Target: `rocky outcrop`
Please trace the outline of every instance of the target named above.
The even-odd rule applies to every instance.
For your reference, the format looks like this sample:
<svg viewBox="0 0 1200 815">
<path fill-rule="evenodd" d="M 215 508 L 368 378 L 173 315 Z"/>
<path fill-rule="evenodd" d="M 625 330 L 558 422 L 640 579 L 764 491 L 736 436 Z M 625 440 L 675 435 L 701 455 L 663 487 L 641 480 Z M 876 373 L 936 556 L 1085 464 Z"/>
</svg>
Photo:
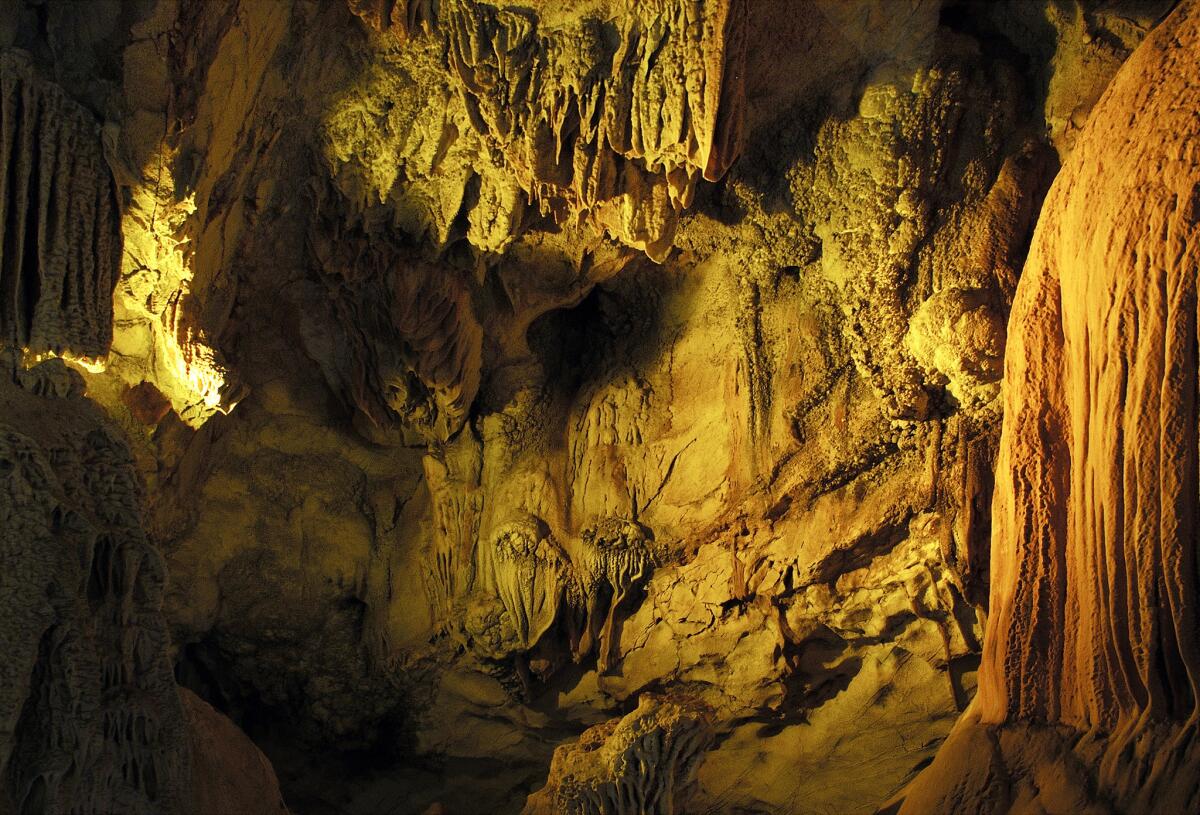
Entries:
<svg viewBox="0 0 1200 815">
<path fill-rule="evenodd" d="M 1185 1 L 1133 54 L 1096 107 L 1047 199 L 1014 304 L 1006 356 L 1004 425 L 996 474 L 989 619 L 976 706 L 908 794 L 901 811 L 961 810 L 1003 812 L 1036 806 L 1052 811 L 1188 811 L 1197 807 L 1195 732 L 1199 659 L 1195 610 L 1199 586 L 1195 558 L 1197 479 L 1197 270 L 1200 266 L 1200 158 L 1195 149 L 1200 103 L 1200 4 Z"/>
<path fill-rule="evenodd" d="M 39 77 L 27 54 L 3 48 L 0 52 L 0 227 L 0 344 L 37 355 L 66 354 L 95 361 L 107 355 L 112 336 L 112 295 L 121 264 L 120 216 L 116 188 L 103 155 L 99 125 L 92 114 L 68 96 L 58 86 Z"/>
<path fill-rule="evenodd" d="M 247 736 L 228 719 L 186 688 L 179 691 L 188 727 L 191 762 L 190 794 L 186 811 L 192 813 L 220 813 L 224 815 L 287 815 L 274 771 L 269 761 Z"/>
<path fill-rule="evenodd" d="M 713 738 L 711 719 L 703 707 L 690 702 L 645 694 L 634 712 L 584 731 L 578 741 L 556 748 L 547 786 L 530 797 L 523 812 L 527 815 L 634 815 L 640 813 L 666 814 L 687 812 L 696 770 Z"/>
</svg>

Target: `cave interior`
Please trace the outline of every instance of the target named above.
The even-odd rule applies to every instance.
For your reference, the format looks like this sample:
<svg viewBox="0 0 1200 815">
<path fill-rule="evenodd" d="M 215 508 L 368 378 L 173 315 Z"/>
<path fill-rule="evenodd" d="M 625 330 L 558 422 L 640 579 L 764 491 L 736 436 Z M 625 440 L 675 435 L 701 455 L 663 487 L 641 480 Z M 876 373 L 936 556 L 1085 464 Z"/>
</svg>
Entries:
<svg viewBox="0 0 1200 815">
<path fill-rule="evenodd" d="M 1200 813 L 1200 0 L 0 0 L 0 815 L 865 815 L 869 813 Z"/>
</svg>

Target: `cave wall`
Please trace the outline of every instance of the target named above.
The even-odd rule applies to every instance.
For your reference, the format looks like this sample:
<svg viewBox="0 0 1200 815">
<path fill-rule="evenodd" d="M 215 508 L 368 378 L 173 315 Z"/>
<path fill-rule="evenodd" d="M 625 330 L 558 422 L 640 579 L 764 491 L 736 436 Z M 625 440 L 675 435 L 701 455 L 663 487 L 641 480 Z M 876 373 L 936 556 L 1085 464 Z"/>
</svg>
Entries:
<svg viewBox="0 0 1200 815">
<path fill-rule="evenodd" d="M 30 55 L 103 122 L 105 156 L 121 198 L 122 261 L 114 299 L 115 336 L 103 370 L 84 370 L 88 392 L 123 430 L 147 490 L 145 527 L 166 557 L 165 611 L 178 680 L 240 725 L 276 764 L 286 798 L 301 812 L 521 810 L 549 806 L 619 795 L 610 769 L 643 749 L 639 731 L 684 733 L 680 774 L 652 778 L 635 792 L 697 812 L 870 812 L 925 765 L 974 695 L 990 587 L 1002 565 L 989 550 L 993 461 L 1000 437 L 1006 328 L 1040 204 L 1060 164 L 1080 150 L 1090 107 L 1170 2 L 694 2 L 409 0 L 65 3 L 45 0 L 0 28 L 0 43 Z M 612 761 L 598 769 L 575 755 L 592 744 Z"/>
<path fill-rule="evenodd" d="M 215 417 L 185 454 L 213 471 L 195 486 L 204 509 L 191 531 L 170 533 L 179 588 L 171 597 L 185 653 L 228 706 L 279 718 L 298 707 L 302 742 L 400 751 L 421 769 L 371 773 L 358 793 L 329 807 L 467 805 L 482 795 L 510 807 L 543 782 L 556 743 L 619 713 L 647 687 L 691 692 L 715 710 L 722 745 L 699 766 L 701 807 L 779 811 L 869 808 L 905 782 L 971 698 L 982 633 L 974 606 L 986 604 L 988 507 L 1005 320 L 1038 203 L 1058 163 L 1026 62 L 1050 56 L 997 46 L 935 5 L 814 5 L 779 54 L 747 54 L 743 156 L 717 186 L 699 187 L 688 211 L 646 198 L 639 208 L 675 217 L 674 252 L 661 266 L 637 254 L 641 240 L 586 213 L 577 219 L 541 209 L 521 168 L 523 144 L 475 121 L 447 32 L 423 23 L 401 38 L 325 9 L 299 26 L 302 70 L 341 71 L 336 80 L 293 80 L 316 132 L 308 164 L 319 181 L 307 217 L 295 215 L 294 238 L 267 236 L 273 270 L 240 276 L 241 311 L 227 352 L 251 393 L 229 417 Z M 354 41 L 351 59 L 309 32 L 335 26 Z M 453 318 L 423 329 L 404 315 L 411 302 Z M 869 776 L 830 787 L 865 755 L 883 756 Z M 244 176 L 266 175 L 294 154 L 281 150 Z M 606 549 L 628 551 L 623 570 L 599 557 Z M 568 34 L 553 29 L 533 41 L 542 49 Z M 1098 25 L 1079 14 L 1042 25 Z M 320 799 L 330 791 L 319 781 L 296 793 Z M 780 15 L 762 11 L 747 24 L 769 27 Z M 432 375 L 439 359 L 453 360 L 447 377 Z M 895 32 L 875 42 L 862 29 Z M 864 715 L 880 726 L 849 728 Z"/>
<path fill-rule="evenodd" d="M 13 812 L 183 812 L 189 776 L 186 723 L 169 662 L 167 627 L 160 610 L 165 577 L 162 560 L 142 531 L 136 474 L 126 448 L 93 404 L 81 398 L 82 382 L 57 359 L 3 379 L 4 443 L 0 458 L 4 480 L 4 601 L 1 762 L 6 772 L 0 788 Z"/>
</svg>

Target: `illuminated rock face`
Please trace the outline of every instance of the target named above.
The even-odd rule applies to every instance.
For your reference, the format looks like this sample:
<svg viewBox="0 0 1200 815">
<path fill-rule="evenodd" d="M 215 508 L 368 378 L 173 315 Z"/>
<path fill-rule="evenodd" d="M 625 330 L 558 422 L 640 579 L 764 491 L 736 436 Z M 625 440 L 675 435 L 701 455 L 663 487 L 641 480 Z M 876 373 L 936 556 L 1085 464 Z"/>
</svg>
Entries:
<svg viewBox="0 0 1200 815">
<path fill-rule="evenodd" d="M 997 469 L 991 603 L 996 624 L 989 627 L 987 657 L 981 680 L 981 713 L 988 722 L 1029 719 L 1111 729 L 1147 710 L 1156 718 L 1187 720 L 1198 698 L 1189 679 L 1198 657 L 1192 609 L 1198 584 L 1193 552 L 1196 437 L 1196 290 L 1200 256 L 1200 159 L 1194 150 L 1200 94 L 1194 79 L 1200 66 L 1200 7 L 1188 2 L 1129 60 L 1101 102 L 1047 199 L 1014 306 L 1008 356 L 1005 426 Z"/>
<path fill-rule="evenodd" d="M 1009 776 L 1033 779 L 1049 809 L 1081 809 L 1108 740 L 1077 752 L 1030 718 L 1110 728 L 1077 703 L 1087 671 L 1042 693 L 1033 681 L 1049 669 L 1017 623 L 1034 620 L 1004 538 L 990 551 L 995 452 L 1000 444 L 1004 351 L 1030 343 L 1028 297 L 1013 302 L 1046 190 L 1062 162 L 1087 164 L 1089 109 L 1170 0 L 942 2 L 938 0 L 401 0 L 82 3 L 52 0 L 0 18 L 0 48 L 16 47 L 98 123 L 120 210 L 121 260 L 107 368 L 83 373 L 88 395 L 118 422 L 145 488 L 143 533 L 164 555 L 163 612 L 182 703 L 195 805 L 210 811 L 279 811 L 264 750 L 295 810 L 361 813 L 440 811 L 869 812 L 907 786 L 972 703 L 985 635 L 996 655 L 975 710 L 1013 719 L 999 730 L 967 729 L 944 754 L 984 768 L 1000 744 Z M 63 369 L 13 372 L 30 393 L 74 399 L 80 383 Z M 1000 469 L 1000 518 L 1023 508 L 1011 468 L 1037 473 L 1038 451 Z M 1150 670 L 1116 714 L 1158 692 L 1183 705 L 1173 672 L 1157 686 Z M 1144 668 L 1141 632 L 1113 655 L 1129 678 Z M 1073 620 L 1118 620 L 1073 587 Z M 1090 307 L 1083 289 L 1061 313 Z M 1083 382 L 1061 363 L 1062 384 Z"/>
<path fill-rule="evenodd" d="M 1053 811 L 1192 811 L 1200 802 L 1195 749 L 1198 662 L 1196 536 L 1197 468 L 1197 281 L 1200 270 L 1200 116 L 1200 5 L 1185 2 L 1127 61 L 1099 103 L 1047 198 L 1013 307 L 1006 358 L 1004 430 L 997 462 L 989 618 L 976 707 L 911 791 L 904 810 L 1001 812 L 1034 806 Z M 971 767 L 964 755 L 991 757 Z"/>
<path fill-rule="evenodd" d="M 565 25 L 542 26 L 537 11 L 553 16 L 554 3 L 544 7 L 451 0 L 435 4 L 424 2 L 375 3 L 351 1 L 350 7 L 375 26 L 403 38 L 423 32 L 437 36 L 474 130 L 504 155 L 504 169 L 513 174 L 530 202 L 559 222 L 579 216 L 660 262 L 670 249 L 680 211 L 692 203 L 698 179 L 718 180 L 740 150 L 748 9 L 746 0 L 663 0 L 601 4 Z"/>
</svg>

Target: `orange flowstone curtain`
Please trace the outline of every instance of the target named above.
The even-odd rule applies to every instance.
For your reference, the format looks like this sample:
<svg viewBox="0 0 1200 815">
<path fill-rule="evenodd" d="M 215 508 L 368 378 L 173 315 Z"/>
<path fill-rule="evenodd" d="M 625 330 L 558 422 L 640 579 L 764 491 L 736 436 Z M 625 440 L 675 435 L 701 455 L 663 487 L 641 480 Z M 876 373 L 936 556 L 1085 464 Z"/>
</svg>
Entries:
<svg viewBox="0 0 1200 815">
<path fill-rule="evenodd" d="M 991 609 L 978 699 L 984 722 L 1020 720 L 1058 722 L 1086 730 L 1150 720 L 1190 720 L 1197 712 L 1200 641 L 1198 635 L 1197 506 L 1200 501 L 1198 389 L 1197 279 L 1200 274 L 1200 1 L 1186 0 L 1130 58 L 1095 109 L 1045 203 L 1013 308 L 1006 359 L 1004 420 L 993 508 Z"/>
</svg>

